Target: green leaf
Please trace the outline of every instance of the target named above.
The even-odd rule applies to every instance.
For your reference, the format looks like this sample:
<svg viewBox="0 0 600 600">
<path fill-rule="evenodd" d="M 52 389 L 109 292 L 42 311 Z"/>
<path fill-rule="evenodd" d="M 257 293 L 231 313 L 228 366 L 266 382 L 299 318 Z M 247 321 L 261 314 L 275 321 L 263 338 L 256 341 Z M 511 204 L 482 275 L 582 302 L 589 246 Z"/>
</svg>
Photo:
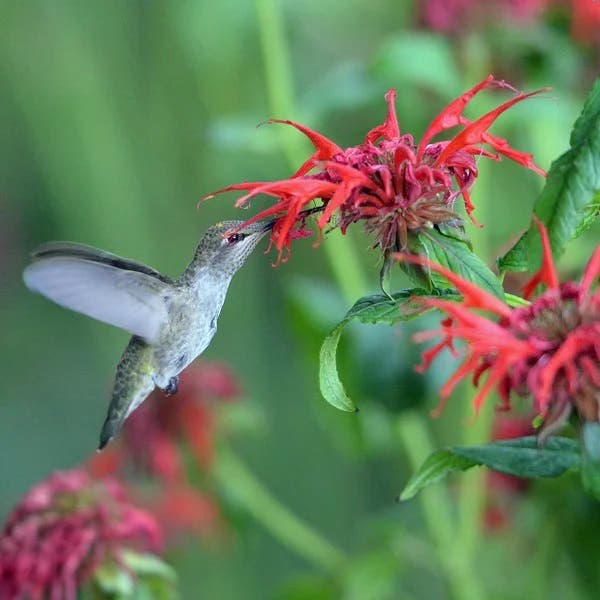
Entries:
<svg viewBox="0 0 600 600">
<path fill-rule="evenodd" d="M 461 471 L 465 471 L 476 464 L 472 461 L 463 457 L 453 454 L 452 450 L 437 450 L 428 457 L 415 474 L 410 479 L 398 498 L 403 501 L 408 500 L 415 496 L 422 488 L 443 478 L 452 472 Z"/>
<path fill-rule="evenodd" d="M 319 381 L 321 393 L 326 400 L 335 407 L 341 410 L 349 412 L 357 412 L 357 408 L 346 392 L 344 387 L 339 377 L 336 359 L 337 346 L 345 323 L 341 323 L 325 339 L 321 347 L 319 357 L 320 364 L 319 375 Z"/>
<path fill-rule="evenodd" d="M 585 422 L 582 427 L 582 456 L 581 475 L 584 488 L 593 496 L 600 501 L 600 423 L 590 422 Z"/>
<path fill-rule="evenodd" d="M 600 213 L 600 120 L 600 78 L 595 84 L 573 129 L 570 141 L 570 149 L 553 162 L 547 177 L 546 185 L 534 204 L 534 212 L 547 227 L 554 258 L 558 259 L 570 241 L 580 235 L 592 225 Z M 532 223 L 529 229 L 505 256 L 499 259 L 498 264 L 501 271 L 519 271 L 534 270 L 539 267 L 541 254 L 541 244 L 535 227 Z"/>
<path fill-rule="evenodd" d="M 97 568 L 94 574 L 94 581 L 100 590 L 108 597 L 128 598 L 132 596 L 135 588 L 135 582 L 133 576 L 125 569 L 113 562 L 109 562 L 103 564 Z"/>
<path fill-rule="evenodd" d="M 422 230 L 412 239 L 410 244 L 412 252 L 428 259 L 452 271 L 458 275 L 499 298 L 504 299 L 504 292 L 498 278 L 481 259 L 470 250 L 469 243 L 464 238 L 459 228 L 455 231 L 448 229 L 443 232 L 433 229 Z M 417 267 L 436 288 L 446 288 L 450 285 L 443 277 L 423 267 Z M 414 277 L 414 268 L 407 270 L 403 267 L 409 276 Z M 423 284 L 422 274 L 418 279 L 419 283 Z"/>
<path fill-rule="evenodd" d="M 400 495 L 400 500 L 408 500 L 426 486 L 441 479 L 451 473 L 458 471 L 465 471 L 475 466 L 485 466 L 496 471 L 525 478 L 556 477 L 580 465 L 580 454 L 578 441 L 567 438 L 553 437 L 540 449 L 534 435 L 516 439 L 499 441 L 483 445 L 464 447 L 453 447 L 439 450 L 430 455 L 409 481 Z"/>
<path fill-rule="evenodd" d="M 357 408 L 348 395 L 340 379 L 336 361 L 337 348 L 342 331 L 350 321 L 355 320 L 365 323 L 378 323 L 383 322 L 391 324 L 411 319 L 421 314 L 426 310 L 422 307 L 418 307 L 410 300 L 415 296 L 430 296 L 450 298 L 460 298 L 459 293 L 448 289 L 431 292 L 416 288 L 408 290 L 403 290 L 392 295 L 392 301 L 387 295 L 374 295 L 361 298 L 356 302 L 343 319 L 324 340 L 320 350 L 320 364 L 319 375 L 320 389 L 323 396 L 328 402 L 338 409 L 349 412 L 356 412 Z"/>
<path fill-rule="evenodd" d="M 121 556 L 123 563 L 138 576 L 152 576 L 172 582 L 176 581 L 177 577 L 173 568 L 156 555 L 149 553 L 141 553 L 128 550 L 123 550 Z"/>
</svg>

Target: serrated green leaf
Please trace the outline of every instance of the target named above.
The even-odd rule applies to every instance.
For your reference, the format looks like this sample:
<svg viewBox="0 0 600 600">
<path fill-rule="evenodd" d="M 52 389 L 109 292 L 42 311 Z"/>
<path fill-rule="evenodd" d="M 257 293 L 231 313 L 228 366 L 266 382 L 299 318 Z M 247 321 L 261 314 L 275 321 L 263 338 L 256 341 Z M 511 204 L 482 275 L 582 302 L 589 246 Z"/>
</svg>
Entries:
<svg viewBox="0 0 600 600">
<path fill-rule="evenodd" d="M 594 223 L 600 213 L 599 207 L 600 185 L 600 97 L 600 79 L 598 79 L 587 99 L 581 114 L 575 123 L 571 136 L 570 149 L 553 162 L 548 173 L 546 184 L 534 205 L 534 212 L 547 227 L 553 254 L 556 260 L 563 253 L 567 244 L 586 230 Z M 498 260 L 500 271 L 519 271 L 534 270 L 540 266 L 541 246 L 535 227 L 532 223 L 529 229 L 505 256 Z"/>
<path fill-rule="evenodd" d="M 337 348 L 341 334 L 344 328 L 350 321 L 355 320 L 365 323 L 378 323 L 383 322 L 391 324 L 411 319 L 423 313 L 426 309 L 412 305 L 410 300 L 415 296 L 430 296 L 450 298 L 460 298 L 459 294 L 452 290 L 436 290 L 432 293 L 422 289 L 415 288 L 410 290 L 403 290 L 392 295 L 392 301 L 387 295 L 375 295 L 363 297 L 356 302 L 341 321 L 324 340 L 320 350 L 319 380 L 321 393 L 326 400 L 336 408 L 349 412 L 356 412 L 357 408 L 354 403 L 349 397 L 340 379 L 336 361 Z M 400 309 L 406 306 L 410 309 L 404 312 Z"/>
<path fill-rule="evenodd" d="M 458 275 L 499 298 L 504 299 L 504 293 L 500 281 L 479 256 L 472 252 L 467 242 L 462 239 L 458 229 L 452 236 L 449 229 L 443 233 L 435 229 L 420 230 L 411 243 L 411 251 L 424 257 L 452 271 Z M 419 267 L 421 272 L 425 272 L 426 278 L 430 280 L 435 288 L 447 288 L 449 284 L 443 277 L 423 267 Z M 413 276 L 413 271 L 404 269 L 409 276 Z M 418 276 L 418 281 L 422 282 L 422 277 Z"/>
<path fill-rule="evenodd" d="M 581 474 L 583 485 L 587 492 L 600 501 L 600 423 L 587 422 L 582 425 L 582 459 Z"/>
<path fill-rule="evenodd" d="M 430 455 L 409 481 L 400 495 L 400 500 L 408 500 L 425 487 L 456 471 L 464 471 L 475 466 L 485 466 L 496 471 L 525 478 L 557 477 L 569 470 L 580 466 L 580 454 L 578 442 L 568 438 L 552 437 L 543 447 L 539 448 L 537 440 L 533 435 L 517 439 L 497 441 L 489 444 L 466 447 L 452 447 L 439 450 Z"/>
</svg>

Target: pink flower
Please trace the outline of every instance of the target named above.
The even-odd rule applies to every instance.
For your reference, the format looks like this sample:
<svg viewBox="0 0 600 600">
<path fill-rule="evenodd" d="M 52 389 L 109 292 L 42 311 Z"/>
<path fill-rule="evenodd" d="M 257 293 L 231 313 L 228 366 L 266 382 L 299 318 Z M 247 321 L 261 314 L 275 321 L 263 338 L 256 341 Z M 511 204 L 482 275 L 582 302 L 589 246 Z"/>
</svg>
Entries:
<svg viewBox="0 0 600 600">
<path fill-rule="evenodd" d="M 122 486 L 114 479 L 94 480 L 84 471 L 74 470 L 55 473 L 29 491 L 9 517 L 0 536 L 0 598 L 7 600 L 29 599 L 74 600 L 81 585 L 91 578 L 98 567 L 107 562 L 119 563 L 121 549 L 128 548 L 158 550 L 162 543 L 161 532 L 158 523 L 152 515 L 130 504 Z"/>
<path fill-rule="evenodd" d="M 573 37 L 580 42 L 584 44 L 600 43 L 600 3 L 596 0 L 571 0 L 571 9 L 572 13 L 571 30 Z"/>
<path fill-rule="evenodd" d="M 416 144 L 411 135 L 400 133 L 394 105 L 396 91 L 392 89 L 386 95 L 388 110 L 385 122 L 368 132 L 362 144 L 344 149 L 322 135 L 292 121 L 272 121 L 292 126 L 308 137 L 316 150 L 290 178 L 273 182 L 250 182 L 231 185 L 209 196 L 232 190 L 241 190 L 247 192 L 236 201 L 236 206 L 246 206 L 254 196 L 265 195 L 278 199 L 276 203 L 247 220 L 245 225 L 269 217 L 276 217 L 276 223 L 272 230 L 271 241 L 281 256 L 284 249 L 289 250 L 292 239 L 306 235 L 305 222 L 311 212 L 323 211 L 317 222 L 319 229 L 338 226 L 344 234 L 349 225 L 362 220 L 367 231 L 375 235 L 377 245 L 386 256 L 390 250 L 407 249 L 410 234 L 423 228 L 455 220 L 454 204 L 457 197 L 461 195 L 469 217 L 473 211 L 469 191 L 478 175 L 476 158 L 482 156 L 499 161 L 501 154 L 543 176 L 545 172 L 535 165 L 531 155 L 512 149 L 507 141 L 487 132 L 495 120 L 505 111 L 542 90 L 516 96 L 471 123 L 462 113 L 475 94 L 492 87 L 511 88 L 505 82 L 496 80 L 491 75 L 450 103 L 430 124 L 420 142 Z M 431 143 L 435 136 L 458 125 L 463 129 L 447 140 Z M 321 200 L 321 206 L 307 209 L 314 200 Z"/>
<path fill-rule="evenodd" d="M 507 21 L 526 23 L 538 18 L 544 10 L 547 4 L 547 0 L 423 0 L 422 5 L 422 17 L 426 25 L 432 29 L 446 33 L 452 33 L 467 29 L 473 25 L 490 23 L 500 18 Z"/>
<path fill-rule="evenodd" d="M 548 288 L 525 306 L 512 309 L 502 301 L 448 270 L 425 259 L 409 255 L 396 255 L 398 259 L 427 266 L 449 280 L 463 296 L 461 303 L 433 298 L 421 299 L 423 305 L 440 310 L 448 315 L 440 330 L 417 334 L 417 340 L 422 341 L 440 336 L 443 340 L 423 354 L 422 370 L 427 369 L 437 355 L 447 348 L 455 354 L 454 343 L 458 339 L 466 341 L 464 361 L 440 391 L 444 401 L 460 381 L 471 374 L 477 386 L 485 373 L 486 379 L 473 400 L 477 411 L 493 389 L 497 389 L 506 409 L 510 406 L 510 396 L 532 397 L 535 411 L 545 420 L 539 437 L 541 441 L 562 425 L 574 408 L 583 421 L 600 421 L 600 289 L 593 290 L 593 285 L 600 273 L 600 245 L 588 263 L 580 282 L 559 283 L 545 226 L 535 219 L 543 242 L 543 264 L 525 288 L 525 297 L 530 297 L 540 283 Z"/>
</svg>

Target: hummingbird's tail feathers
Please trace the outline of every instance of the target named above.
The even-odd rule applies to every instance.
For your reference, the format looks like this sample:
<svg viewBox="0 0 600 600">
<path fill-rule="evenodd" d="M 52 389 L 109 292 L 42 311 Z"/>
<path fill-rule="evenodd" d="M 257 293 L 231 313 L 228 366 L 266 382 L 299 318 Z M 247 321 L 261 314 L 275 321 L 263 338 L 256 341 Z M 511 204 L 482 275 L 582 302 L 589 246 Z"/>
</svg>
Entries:
<svg viewBox="0 0 600 600">
<path fill-rule="evenodd" d="M 155 388 L 154 378 L 144 358 L 148 353 L 150 347 L 138 338 L 133 337 L 128 345 L 118 366 L 110 404 L 100 435 L 98 450 L 103 449 L 119 431 L 127 418 L 147 397 Z"/>
<path fill-rule="evenodd" d="M 161 327 L 168 318 L 167 305 L 173 289 L 170 285 L 150 274 L 136 270 L 130 270 L 112 265 L 102 260 L 96 260 L 85 256 L 85 252 L 92 253 L 87 248 L 76 245 L 50 244 L 40 248 L 34 256 L 34 261 L 25 269 L 23 276 L 25 283 L 29 289 L 42 295 L 62 306 L 123 329 L 151 343 L 157 340 Z M 74 247 L 80 250 L 78 255 L 75 251 L 60 250 Z"/>
</svg>

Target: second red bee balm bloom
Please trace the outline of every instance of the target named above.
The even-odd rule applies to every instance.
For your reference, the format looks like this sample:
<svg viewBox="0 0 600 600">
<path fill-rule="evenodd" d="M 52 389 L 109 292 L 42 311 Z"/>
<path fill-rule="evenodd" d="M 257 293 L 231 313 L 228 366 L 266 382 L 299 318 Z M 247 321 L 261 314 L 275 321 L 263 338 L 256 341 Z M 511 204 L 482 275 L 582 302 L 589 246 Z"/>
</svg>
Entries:
<svg viewBox="0 0 600 600">
<path fill-rule="evenodd" d="M 442 399 L 446 399 L 460 381 L 472 374 L 476 386 L 485 373 L 487 378 L 474 398 L 474 405 L 477 410 L 495 387 L 508 408 L 511 393 L 521 397 L 532 397 L 535 409 L 544 419 L 541 440 L 561 426 L 574 408 L 583 421 L 600 422 L 600 289 L 593 287 L 600 274 L 600 245 L 596 250 L 587 265 L 580 282 L 559 283 L 545 227 L 536 220 L 543 242 L 543 261 L 540 269 L 525 288 L 525 294 L 528 298 L 540 283 L 548 288 L 526 306 L 512 308 L 482 289 L 442 267 L 424 259 L 408 255 L 396 255 L 399 259 L 426 265 L 448 279 L 464 297 L 461 302 L 430 298 L 421 300 L 426 306 L 440 310 L 448 315 L 440 330 L 418 334 L 420 342 L 442 335 L 443 340 L 424 354 L 422 369 L 427 369 L 435 357 L 445 348 L 452 349 L 455 340 L 465 341 L 465 359 L 441 391 Z"/>
</svg>

